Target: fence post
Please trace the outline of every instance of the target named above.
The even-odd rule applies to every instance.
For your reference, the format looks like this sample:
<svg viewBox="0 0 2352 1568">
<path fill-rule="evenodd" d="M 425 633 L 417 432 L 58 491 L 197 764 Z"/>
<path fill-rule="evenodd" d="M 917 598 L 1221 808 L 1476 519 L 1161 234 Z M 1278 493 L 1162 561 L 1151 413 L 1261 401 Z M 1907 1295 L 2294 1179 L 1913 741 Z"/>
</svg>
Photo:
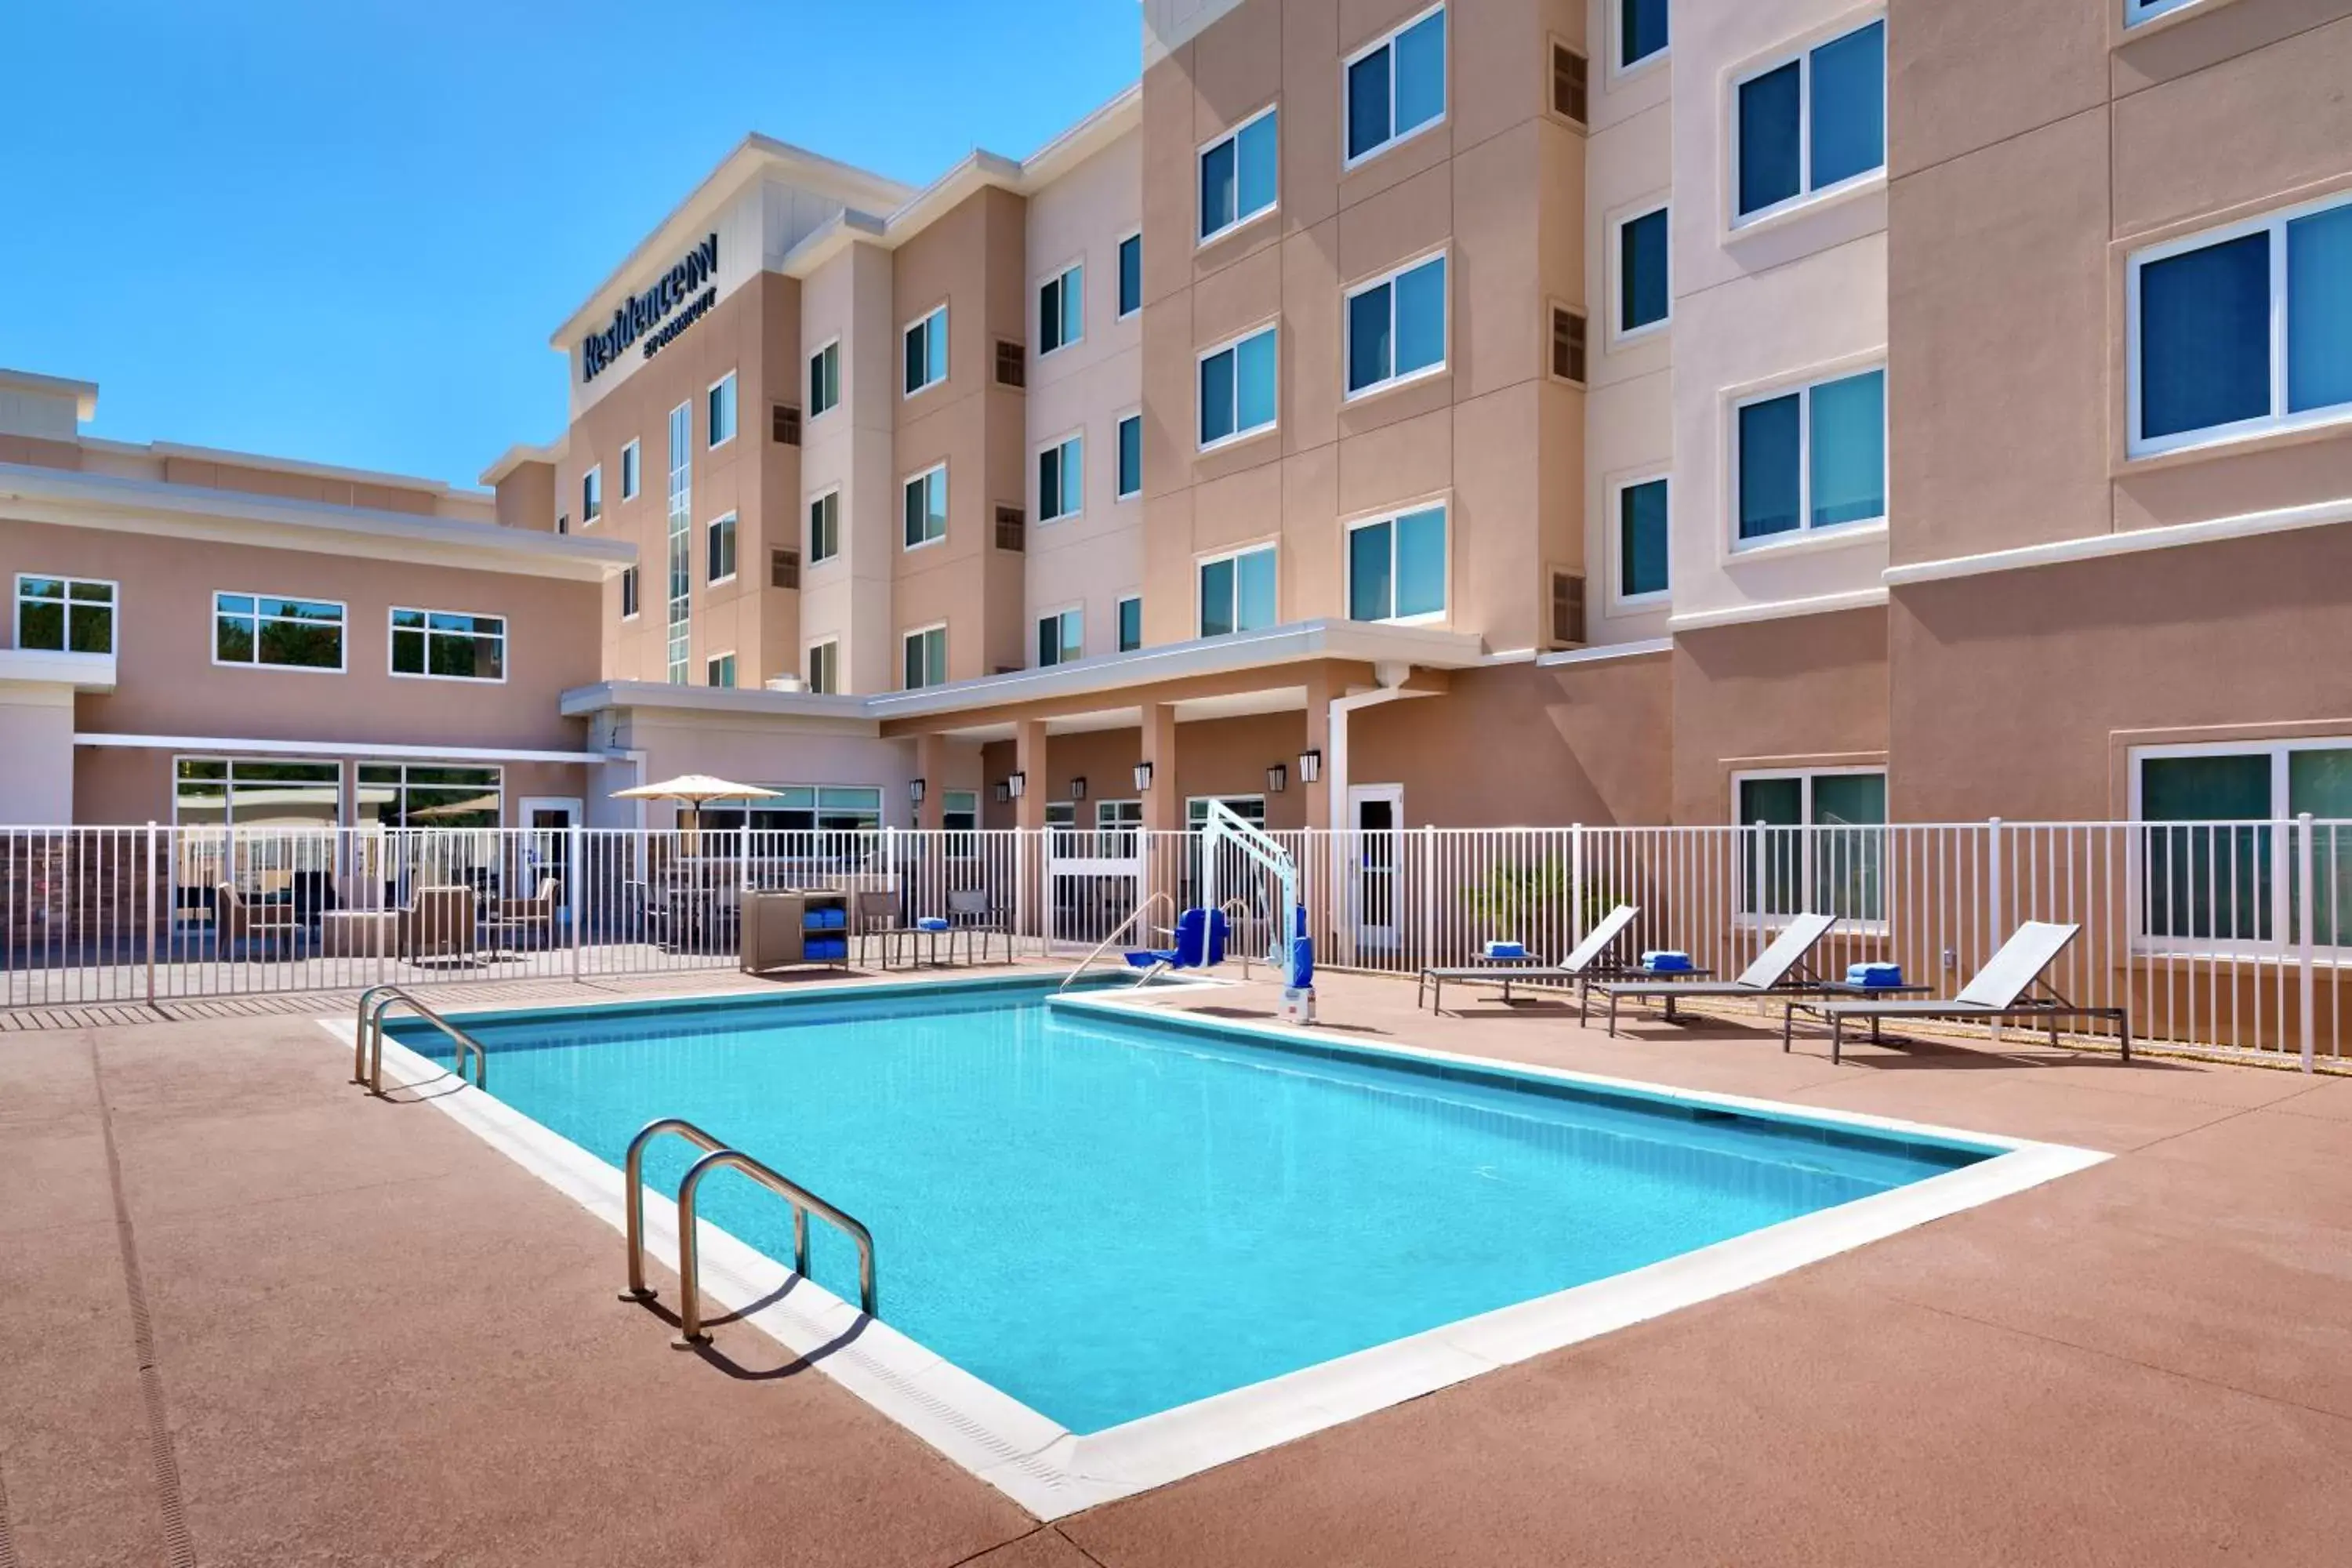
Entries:
<svg viewBox="0 0 2352 1568">
<path fill-rule="evenodd" d="M 1571 824 L 1570 834 L 1570 948 L 1580 947 L 1585 936 L 1585 837 L 1582 823 Z"/>
<path fill-rule="evenodd" d="M 2299 939 L 2298 942 L 2301 1068 L 2305 1074 L 2315 1072 L 2314 880 L 2313 817 L 2307 811 L 2297 817 L 2298 920 Z"/>
<path fill-rule="evenodd" d="M 151 1010 L 155 1005 L 156 889 L 155 823 L 151 819 L 146 826 L 144 838 L 145 860 L 145 1001 Z M 2308 1030 L 2306 1026 L 2306 1068 L 2308 1064 Z M 2308 991 L 2308 973 L 2306 969 L 2305 987 Z"/>
<path fill-rule="evenodd" d="M 1988 956 L 2000 948 L 2003 940 L 2002 901 L 2003 881 L 2001 818 L 1997 816 L 1989 818 L 1987 901 L 1987 926 L 1983 952 Z M 1997 1027 L 1994 1037 L 2000 1037 Z"/>
<path fill-rule="evenodd" d="M 571 884 L 566 889 L 571 906 L 570 931 L 572 951 L 571 959 L 572 978 L 578 983 L 582 973 L 584 922 L 589 906 L 589 874 L 583 825 L 574 820 L 566 829 L 568 837 L 567 855 Z"/>
</svg>

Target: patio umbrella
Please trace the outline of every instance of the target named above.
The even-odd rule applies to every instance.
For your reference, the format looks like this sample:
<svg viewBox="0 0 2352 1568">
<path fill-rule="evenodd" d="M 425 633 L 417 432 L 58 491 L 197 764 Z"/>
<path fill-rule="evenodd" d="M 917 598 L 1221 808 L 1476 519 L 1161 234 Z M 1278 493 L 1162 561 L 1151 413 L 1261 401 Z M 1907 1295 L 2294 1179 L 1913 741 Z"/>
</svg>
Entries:
<svg viewBox="0 0 2352 1568">
<path fill-rule="evenodd" d="M 650 784 L 614 792 L 610 798 L 634 800 L 674 800 L 688 807 L 698 826 L 698 811 L 705 803 L 719 800 L 773 798 L 781 792 L 761 786 L 739 784 L 704 774 L 686 774 L 654 784 Z"/>
</svg>

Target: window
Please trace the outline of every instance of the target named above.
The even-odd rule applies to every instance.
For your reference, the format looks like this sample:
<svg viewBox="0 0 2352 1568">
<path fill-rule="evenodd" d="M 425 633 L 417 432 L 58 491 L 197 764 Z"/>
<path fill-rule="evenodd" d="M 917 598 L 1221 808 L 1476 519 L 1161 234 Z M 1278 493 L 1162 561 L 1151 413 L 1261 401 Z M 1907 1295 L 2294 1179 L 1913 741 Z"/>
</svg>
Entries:
<svg viewBox="0 0 2352 1568">
<path fill-rule="evenodd" d="M 1669 211 L 1664 207 L 1620 222 L 1617 231 L 1617 326 L 1619 338 L 1630 337 L 1668 321 L 1670 310 Z"/>
<path fill-rule="evenodd" d="M 713 688 L 731 689 L 736 686 L 737 659 L 732 652 L 709 658 L 706 663 L 707 684 Z"/>
<path fill-rule="evenodd" d="M 2131 453 L 2144 455 L 2220 439 L 2352 418 L 2352 197 L 2338 196 L 2142 251 L 2127 266 L 2127 318 L 2131 324 Z"/>
<path fill-rule="evenodd" d="M 1016 389 L 1025 388 L 1025 349 L 1021 343 L 999 338 L 994 343 L 995 374 L 998 384 Z"/>
<path fill-rule="evenodd" d="M 820 349 L 810 360 L 808 401 L 809 417 L 814 420 L 836 405 L 839 400 L 839 344 L 837 340 Z"/>
<path fill-rule="evenodd" d="M 620 457 L 620 499 L 626 500 L 635 499 L 640 491 L 640 442 L 633 438 L 622 447 Z"/>
<path fill-rule="evenodd" d="M 1206 822 L 1210 802 L 1213 799 L 1228 807 L 1252 826 L 1263 828 L 1265 818 L 1265 802 L 1262 795 L 1192 797 L 1187 800 L 1187 826 L 1197 833 Z"/>
<path fill-rule="evenodd" d="M 1122 500 L 1139 495 L 1141 491 L 1142 426 L 1139 413 L 1121 416 L 1117 426 L 1118 446 L 1117 454 L 1116 495 Z"/>
<path fill-rule="evenodd" d="M 1039 292 L 1038 333 L 1041 354 L 1047 354 L 1081 340 L 1084 332 L 1084 300 L 1083 267 L 1073 265 L 1042 286 Z"/>
<path fill-rule="evenodd" d="M 944 684 L 946 680 L 946 629 L 943 625 L 906 633 L 903 638 L 902 682 L 904 689 L 910 690 Z"/>
<path fill-rule="evenodd" d="M 1743 403 L 1736 408 L 1738 538 L 1744 542 L 1788 532 L 1885 520 L 1886 510 L 1884 369 L 1875 369 Z"/>
<path fill-rule="evenodd" d="M 1204 244 L 1275 206 L 1277 199 L 1277 119 L 1276 108 L 1270 107 L 1201 149 L 1199 155 L 1200 239 Z"/>
<path fill-rule="evenodd" d="M 1204 450 L 1275 426 L 1276 416 L 1278 327 L 1270 325 L 1248 336 L 1202 354 L 1200 361 L 1200 447 Z"/>
<path fill-rule="evenodd" d="M 1445 113 L 1445 11 L 1439 5 L 1349 58 L 1345 64 L 1346 166 L 1350 166 L 1439 121 Z"/>
<path fill-rule="evenodd" d="M 2195 3 L 2195 0 L 2124 0 L 2125 21 L 2126 26 L 2132 26 L 2169 12 Z"/>
<path fill-rule="evenodd" d="M 255 761 L 211 758 L 175 759 L 173 816 L 176 825 L 194 826 L 272 826 L 289 827 L 331 827 L 341 822 L 342 766 L 332 761 Z"/>
<path fill-rule="evenodd" d="M 1276 547 L 1269 544 L 1244 552 L 1204 560 L 1199 564 L 1200 636 L 1207 637 L 1263 628 L 1276 624 Z"/>
<path fill-rule="evenodd" d="M 669 684 L 688 685 L 691 635 L 690 562 L 691 551 L 691 405 L 681 403 L 669 415 L 667 502 L 666 535 L 667 601 L 666 678 Z"/>
<path fill-rule="evenodd" d="M 1037 666 L 1043 668 L 1071 662 L 1083 657 L 1083 612 L 1076 607 L 1041 617 L 1037 623 Z"/>
<path fill-rule="evenodd" d="M 396 607 L 390 610 L 391 670 L 394 675 L 496 682 L 505 679 L 506 624 L 503 617 Z"/>
<path fill-rule="evenodd" d="M 1139 596 L 1131 595 L 1119 598 L 1117 607 L 1118 652 L 1135 651 L 1142 646 L 1142 602 Z"/>
<path fill-rule="evenodd" d="M 1751 918 L 1779 917 L 1809 910 L 1866 922 L 1884 919 L 1883 863 L 1885 834 L 1885 776 L 1882 771 L 1828 770 L 1735 775 L 1738 824 L 1755 830 L 1742 836 L 1742 913 Z"/>
<path fill-rule="evenodd" d="M 2138 894 L 2143 935 L 2160 946 L 2207 949 L 2233 943 L 2301 940 L 2300 828 L 2289 823 L 2305 813 L 2327 825 L 2352 818 L 2352 739 L 2328 739 L 2151 748 L 2134 752 L 2134 818 L 2150 824 L 2138 848 L 2145 881 Z M 2352 946 L 2352 828 L 2324 825 L 2312 830 L 2314 940 L 2318 946 Z"/>
<path fill-rule="evenodd" d="M 1617 492 L 1618 560 L 1618 596 L 1622 603 L 1664 596 L 1669 588 L 1669 479 L 1660 477 L 1622 485 Z"/>
<path fill-rule="evenodd" d="M 639 583 L 637 567 L 632 565 L 623 569 L 620 580 L 621 600 L 621 618 L 633 619 L 639 615 Z"/>
<path fill-rule="evenodd" d="M 1445 258 L 1441 254 L 1352 289 L 1347 297 L 1346 386 L 1349 396 L 1441 372 L 1446 367 L 1446 328 Z"/>
<path fill-rule="evenodd" d="M 344 668 L 343 640 L 346 606 L 342 604 L 230 593 L 215 593 L 215 663 L 341 671 Z"/>
<path fill-rule="evenodd" d="M 1743 221 L 1859 179 L 1884 167 L 1885 159 L 1885 22 L 1879 19 L 1738 82 L 1734 120 L 1737 217 Z"/>
<path fill-rule="evenodd" d="M 904 394 L 910 396 L 945 379 L 947 373 L 947 308 L 944 304 L 904 330 Z"/>
<path fill-rule="evenodd" d="M 882 790 L 877 787 L 784 785 L 752 806 L 711 805 L 700 810 L 699 822 L 705 831 L 732 833 L 748 829 L 756 834 L 871 833 L 880 830 Z M 817 841 L 803 839 L 777 845 L 761 843 L 758 853 L 813 857 L 838 847 Z"/>
<path fill-rule="evenodd" d="M 1038 521 L 1043 523 L 1079 514 L 1083 509 L 1082 437 L 1073 436 L 1038 454 Z"/>
<path fill-rule="evenodd" d="M 947 515 L 947 471 L 944 463 L 905 481 L 903 547 L 910 550 L 945 538 Z"/>
<path fill-rule="evenodd" d="M 1120 240 L 1118 252 L 1118 313 L 1121 320 L 1140 310 L 1142 303 L 1141 237 L 1139 233 Z"/>
<path fill-rule="evenodd" d="M 19 649 L 104 654 L 115 653 L 114 628 L 118 585 L 114 582 L 23 574 L 16 578 L 16 645 Z"/>
<path fill-rule="evenodd" d="M 582 513 L 583 526 L 596 521 L 602 513 L 602 490 L 601 466 L 590 468 L 583 476 Z"/>
<path fill-rule="evenodd" d="M 716 584 L 733 578 L 737 569 L 737 516 L 731 513 L 708 523 L 706 531 L 706 577 L 708 584 Z"/>
<path fill-rule="evenodd" d="M 734 438 L 737 432 L 737 375 L 731 372 L 708 388 L 707 395 L 707 417 L 708 445 L 714 448 Z"/>
<path fill-rule="evenodd" d="M 814 498 L 810 502 L 807 555 L 812 566 L 831 559 L 840 551 L 840 493 L 836 488 Z"/>
<path fill-rule="evenodd" d="M 1621 70 L 1664 52 L 1669 43 L 1669 0 L 1617 0 L 1619 25 L 1619 64 Z"/>
<path fill-rule="evenodd" d="M 1347 534 L 1349 611 L 1351 619 L 1369 621 L 1416 620 L 1442 616 L 1446 607 L 1446 510 L 1440 505 L 1351 525 Z"/>
<path fill-rule="evenodd" d="M 362 824 L 390 827 L 497 828 L 501 821 L 502 772 L 498 767 L 457 767 L 362 763 L 356 768 L 355 818 Z"/>
<path fill-rule="evenodd" d="M 941 794 L 941 825 L 944 830 L 954 832 L 973 832 L 979 828 L 979 795 L 976 790 L 947 790 Z M 967 855 L 972 852 L 968 846 L 963 852 Z"/>
<path fill-rule="evenodd" d="M 806 685 L 811 693 L 834 694 L 839 691 L 839 645 L 837 639 L 829 639 L 810 645 L 806 654 Z"/>
</svg>

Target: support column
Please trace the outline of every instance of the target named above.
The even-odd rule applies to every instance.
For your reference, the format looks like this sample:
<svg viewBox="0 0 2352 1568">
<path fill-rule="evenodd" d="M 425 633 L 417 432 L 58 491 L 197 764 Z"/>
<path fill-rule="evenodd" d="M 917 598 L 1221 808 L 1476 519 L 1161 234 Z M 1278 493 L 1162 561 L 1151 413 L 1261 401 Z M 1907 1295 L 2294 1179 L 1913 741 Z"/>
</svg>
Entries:
<svg viewBox="0 0 2352 1568">
<path fill-rule="evenodd" d="M 923 829 L 938 829 L 942 827 L 949 759 L 948 739 L 942 734 L 924 734 L 917 737 L 915 775 L 925 781 L 925 796 L 914 814 L 915 826 Z"/>
<path fill-rule="evenodd" d="M 1014 770 L 1024 775 L 1024 793 L 1016 803 L 1016 825 L 1023 829 L 1043 829 L 1045 822 L 1045 808 L 1049 787 L 1047 780 L 1047 733 L 1045 721 L 1029 719 L 1017 723 Z"/>
<path fill-rule="evenodd" d="M 1328 829 L 1336 825 L 1329 783 L 1331 779 L 1330 703 L 1333 698 L 1343 695 L 1343 688 L 1334 680 L 1328 666 L 1318 666 L 1307 679 L 1305 734 L 1300 752 L 1319 752 L 1325 765 L 1315 782 L 1307 782 L 1299 773 L 1298 759 L 1288 759 L 1294 779 L 1305 792 L 1305 822 L 1308 829 Z"/>
<path fill-rule="evenodd" d="M 1171 703 L 1153 703 L 1142 707 L 1140 729 L 1140 760 L 1152 765 L 1151 785 L 1142 797 L 1143 826 L 1153 832 L 1177 832 L 1184 826 L 1183 798 L 1178 786 L 1175 708 Z"/>
</svg>

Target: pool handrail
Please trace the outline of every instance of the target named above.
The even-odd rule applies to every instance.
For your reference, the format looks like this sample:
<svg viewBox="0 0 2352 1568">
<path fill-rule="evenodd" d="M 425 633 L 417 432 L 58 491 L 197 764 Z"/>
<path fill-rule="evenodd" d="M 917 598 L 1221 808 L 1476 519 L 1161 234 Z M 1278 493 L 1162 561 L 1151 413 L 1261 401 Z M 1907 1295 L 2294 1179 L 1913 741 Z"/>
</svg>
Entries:
<svg viewBox="0 0 2352 1568">
<path fill-rule="evenodd" d="M 355 1013 L 353 1083 L 364 1085 L 372 1093 L 382 1096 L 382 1068 L 384 1017 L 392 1006 L 403 1004 L 453 1041 L 457 1047 L 454 1066 L 457 1076 L 463 1081 L 468 1052 L 475 1065 L 474 1087 L 487 1088 L 487 1051 L 479 1042 L 402 986 L 394 984 L 379 984 L 362 992 Z"/>
<path fill-rule="evenodd" d="M 1158 889 L 1143 900 L 1072 970 L 1064 978 L 1056 989 L 1057 993 L 1067 990 L 1092 963 L 1132 928 L 1155 905 L 1166 902 L 1172 916 L 1174 912 L 1173 900 L 1166 889 Z"/>
</svg>

